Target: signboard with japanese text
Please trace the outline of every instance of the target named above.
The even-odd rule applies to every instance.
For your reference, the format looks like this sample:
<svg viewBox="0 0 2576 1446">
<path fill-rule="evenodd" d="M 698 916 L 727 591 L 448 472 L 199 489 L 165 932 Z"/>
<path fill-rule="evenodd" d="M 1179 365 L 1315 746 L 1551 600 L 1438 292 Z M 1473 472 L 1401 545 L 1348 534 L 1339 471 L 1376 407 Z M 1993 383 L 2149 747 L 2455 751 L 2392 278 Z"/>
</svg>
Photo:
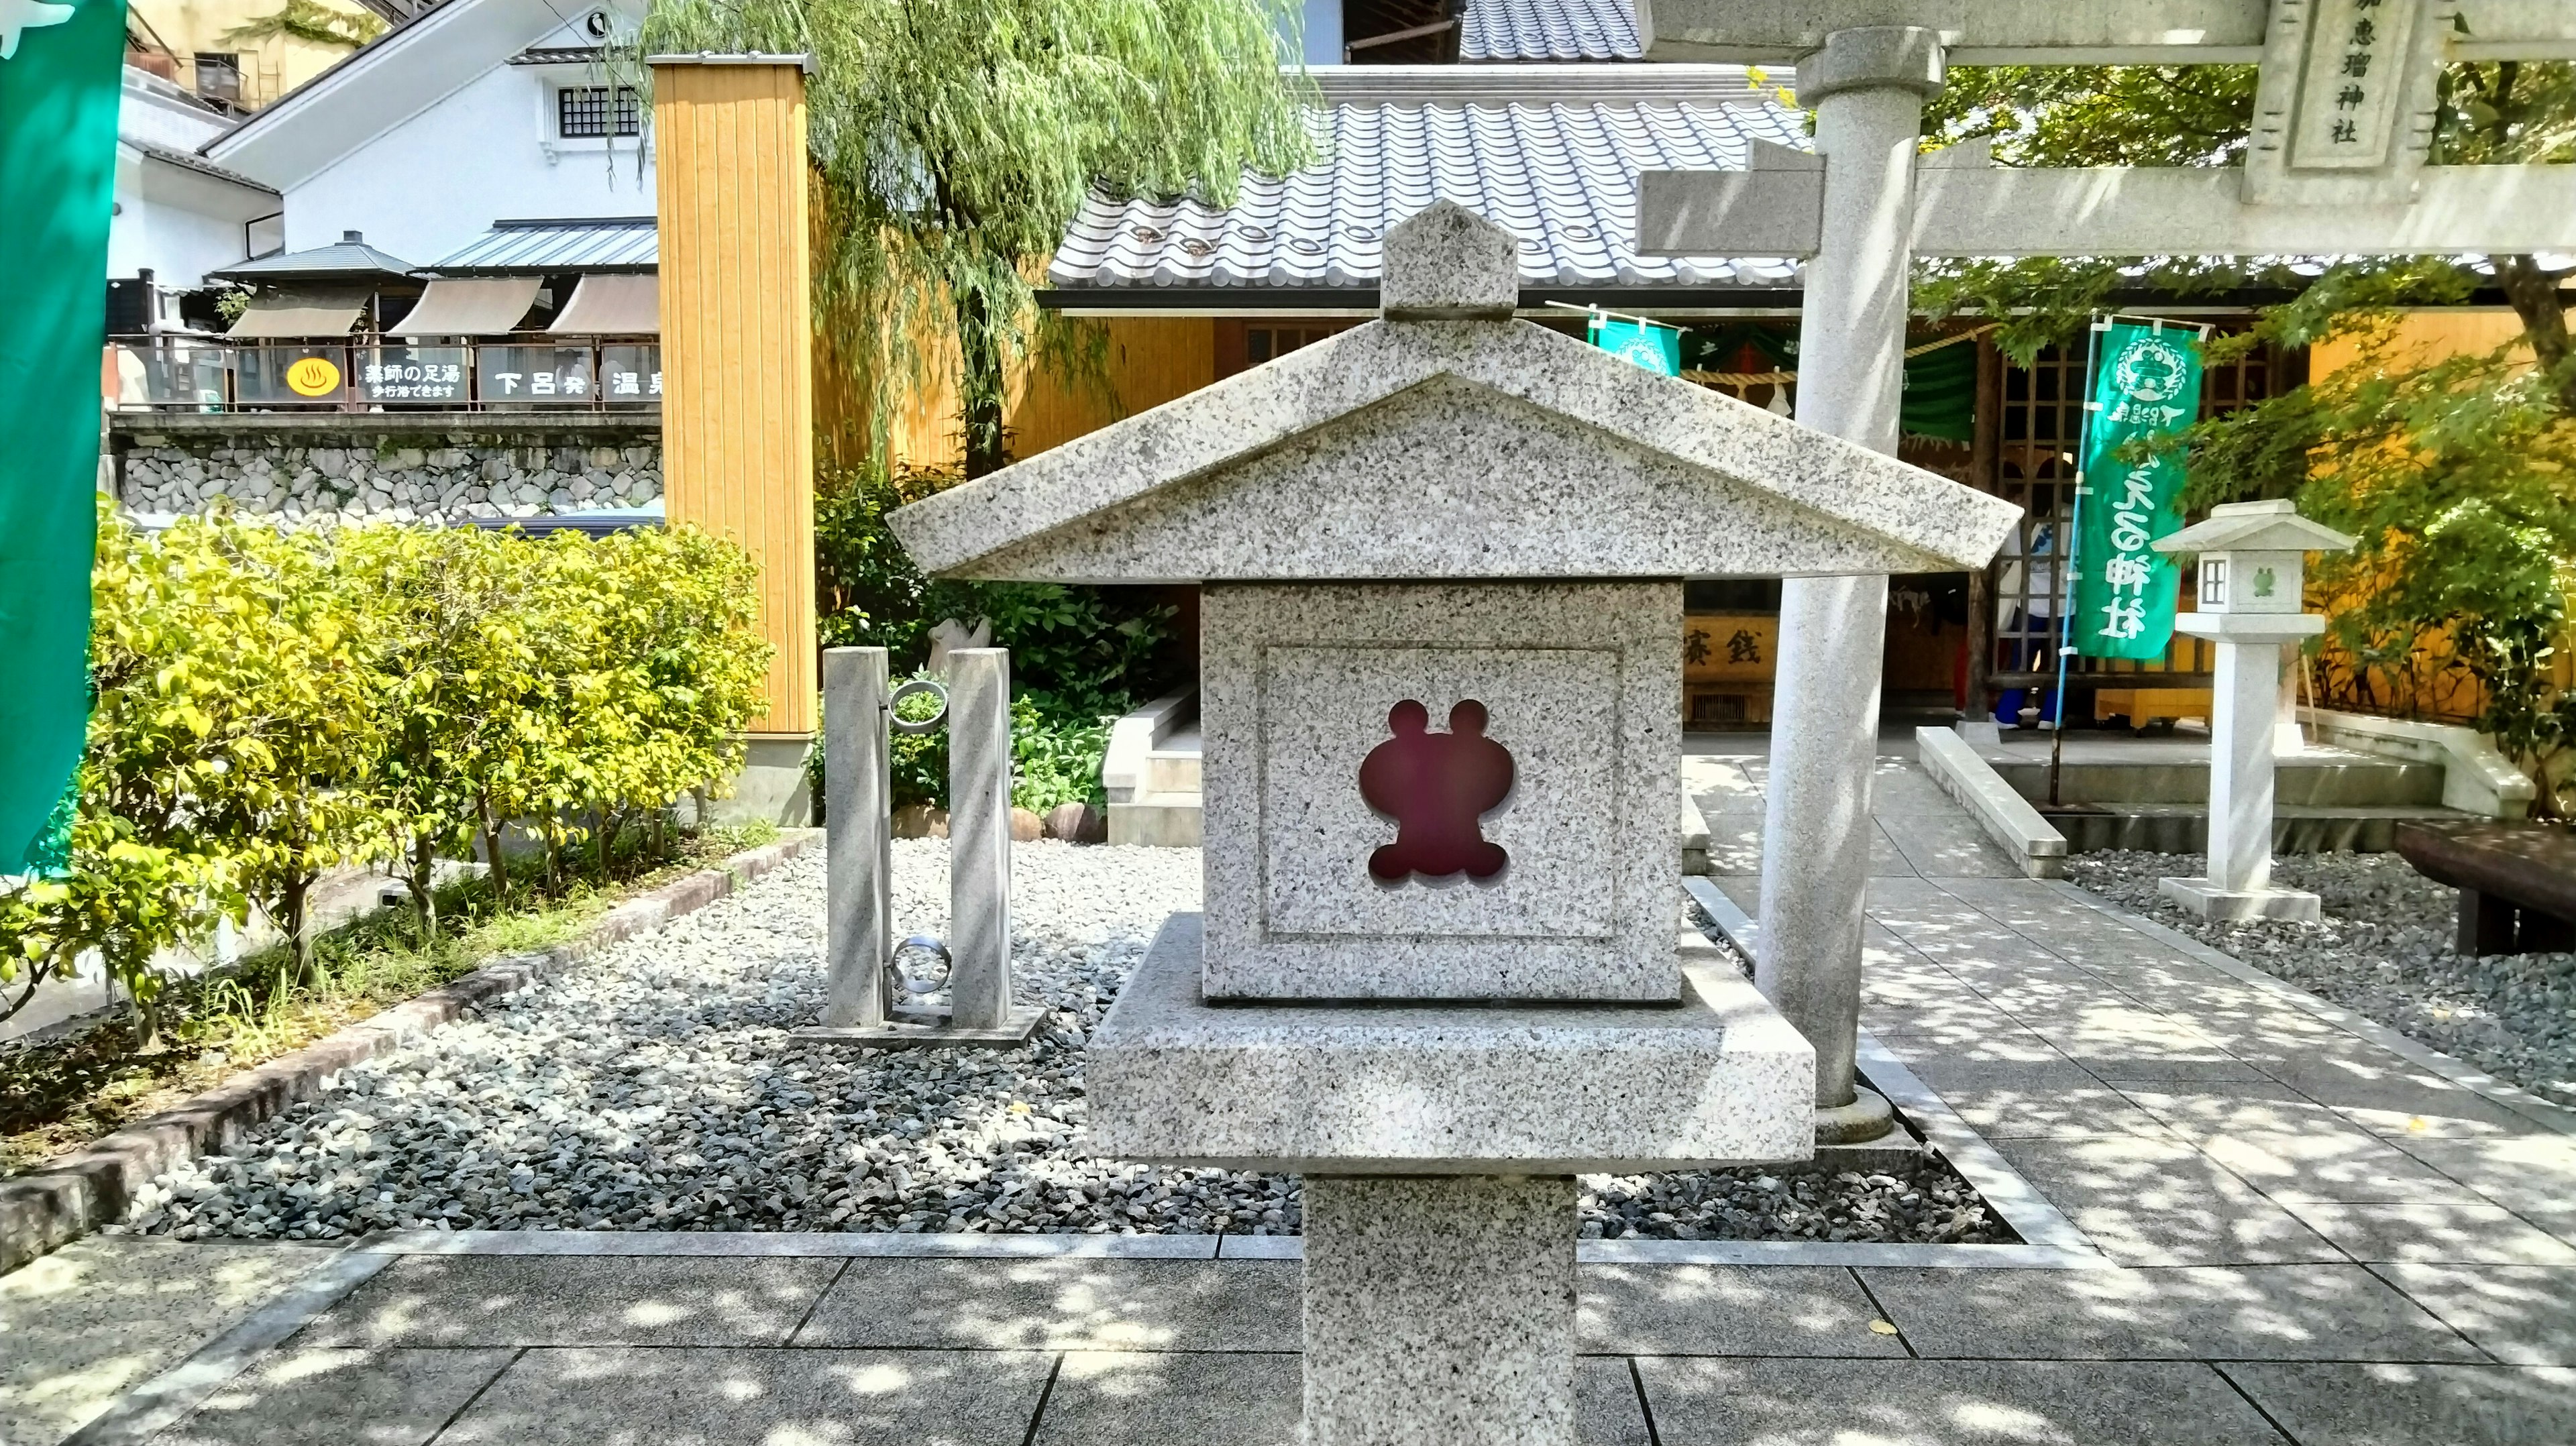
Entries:
<svg viewBox="0 0 2576 1446">
<path fill-rule="evenodd" d="M 384 346 L 365 353 L 358 381 L 362 398 L 370 402 L 422 402 L 461 406 L 467 399 L 468 350 L 463 347 L 412 347 Z"/>
<path fill-rule="evenodd" d="M 2083 454 L 2072 641 L 2081 656 L 2146 661 L 2162 658 L 2172 636 L 2179 584 L 2175 563 L 2152 549 L 2154 541 L 2181 529 L 2186 465 L 2179 449 L 2136 460 L 2124 455 L 2131 443 L 2173 436 L 2198 421 L 2204 364 L 2196 334 L 2188 330 L 2122 322 L 2103 332 Z"/>
</svg>

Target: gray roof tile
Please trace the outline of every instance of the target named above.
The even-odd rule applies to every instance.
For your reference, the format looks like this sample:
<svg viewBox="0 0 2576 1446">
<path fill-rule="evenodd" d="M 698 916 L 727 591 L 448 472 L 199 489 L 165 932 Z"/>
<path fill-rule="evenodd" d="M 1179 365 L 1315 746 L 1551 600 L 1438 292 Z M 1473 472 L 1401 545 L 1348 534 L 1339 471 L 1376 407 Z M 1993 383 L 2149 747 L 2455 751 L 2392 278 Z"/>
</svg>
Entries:
<svg viewBox="0 0 2576 1446">
<path fill-rule="evenodd" d="M 1119 201 L 1103 195 L 1086 202 L 1054 258 L 1049 277 L 1057 287 L 1374 287 L 1384 231 L 1439 199 L 1458 201 L 1519 237 L 1523 286 L 1786 285 L 1796 274 L 1794 263 L 1735 258 L 1640 258 L 1633 249 L 1636 176 L 1641 169 L 1743 169 L 1752 137 L 1805 148 L 1801 117 L 1785 108 L 1621 99 L 1543 104 L 1342 104 L 1310 114 L 1331 159 L 1285 180 L 1246 178 L 1235 206 L 1220 212 L 1197 202 Z"/>
<path fill-rule="evenodd" d="M 1460 33 L 1461 61 L 1515 61 L 1636 60 L 1642 58 L 1642 46 L 1628 0 L 1467 0 Z"/>
</svg>

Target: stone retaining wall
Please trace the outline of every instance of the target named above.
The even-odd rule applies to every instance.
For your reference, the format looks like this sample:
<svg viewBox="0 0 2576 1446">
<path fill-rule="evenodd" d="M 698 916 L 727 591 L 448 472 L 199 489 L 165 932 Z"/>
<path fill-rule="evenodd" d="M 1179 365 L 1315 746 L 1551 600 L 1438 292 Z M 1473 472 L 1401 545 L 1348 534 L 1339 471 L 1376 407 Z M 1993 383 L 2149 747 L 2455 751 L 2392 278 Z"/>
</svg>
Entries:
<svg viewBox="0 0 2576 1446">
<path fill-rule="evenodd" d="M 470 517 L 528 517 L 649 505 L 662 497 L 660 437 L 645 433 L 577 438 L 441 436 L 379 439 L 272 436 L 244 433 L 196 436 L 137 434 L 121 455 L 119 495 L 126 508 L 139 514 L 206 511 L 216 497 L 229 497 L 245 512 L 282 514 L 291 521 L 320 518 L 449 521 Z"/>
</svg>

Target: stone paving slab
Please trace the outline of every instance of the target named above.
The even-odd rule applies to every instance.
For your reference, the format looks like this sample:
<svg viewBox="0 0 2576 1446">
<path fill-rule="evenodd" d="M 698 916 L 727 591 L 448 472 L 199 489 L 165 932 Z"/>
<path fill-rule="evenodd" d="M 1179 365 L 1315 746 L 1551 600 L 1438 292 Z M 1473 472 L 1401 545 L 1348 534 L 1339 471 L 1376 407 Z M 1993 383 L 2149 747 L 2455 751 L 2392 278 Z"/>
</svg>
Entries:
<svg viewBox="0 0 2576 1446">
<path fill-rule="evenodd" d="M 1016 1261 L 853 1261 L 794 1337 L 799 1346 L 1116 1351 L 1295 1351 L 1300 1347 L 1300 1265 L 1291 1262 L 1250 1260 L 1213 1262 L 1072 1259 Z"/>
<path fill-rule="evenodd" d="M 2219 1265 L 2342 1260 L 2346 1257 L 2287 1210 L 2187 1142 L 2123 1135 L 1997 1142 L 1996 1149 L 2117 1263 L 2135 1266 Z"/>
<path fill-rule="evenodd" d="M 2496 1360 L 2515 1365 L 2576 1367 L 2576 1268 L 2561 1266 L 2475 1266 L 2398 1264 L 2374 1268 L 2377 1273 L 2452 1326 Z"/>
<path fill-rule="evenodd" d="M 272 1354 L 207 1398 L 193 1413 L 154 1439 L 156 1446 L 416 1446 L 434 1439 L 520 1353 L 511 1349 L 287 1349 Z"/>
<path fill-rule="evenodd" d="M 1848 1269 L 1832 1267 L 1717 1267 L 1589 1266 L 1580 1271 L 1580 1349 L 1623 1355 L 1692 1356 L 1902 1356 L 1906 1352 L 1892 1330 L 1872 1331 L 1879 1311 Z"/>
<path fill-rule="evenodd" d="M 2245 1364 L 2223 1366 L 2223 1372 L 2303 1446 L 2532 1446 L 2576 1440 L 2576 1370 L 2465 1366 L 2310 1364 Z"/>
<path fill-rule="evenodd" d="M 1057 1361 L 1045 1352 L 833 1351 L 618 1347 L 525 1351 L 437 1440 L 440 1446 L 782 1446 L 792 1443 L 900 1443 L 904 1446 L 987 1446 L 1024 1441 Z"/>
<path fill-rule="evenodd" d="M 89 1421 L 126 1390 L 179 1362 L 207 1338 L 332 1256 L 332 1251 L 253 1243 L 197 1245 L 136 1237 L 92 1237 L 74 1242 L 0 1278 L 0 1443 L 52 1442 Z"/>
<path fill-rule="evenodd" d="M 1192 1443 L 1196 1446 L 1297 1446 L 1301 1401 L 1300 1357 L 1296 1354 L 1075 1352 L 1064 1355 L 1031 1446 L 1121 1446 L 1144 1442 Z"/>
<path fill-rule="evenodd" d="M 2277 1266 L 2147 1268 L 2091 1272 L 1946 1272 L 1863 1267 L 1858 1273 L 1914 1351 L 1926 1357 L 2132 1360 L 2321 1359 L 2355 1361 L 2479 1361 L 2484 1356 L 2458 1333 L 2360 1265 L 2304 1264 Z"/>
<path fill-rule="evenodd" d="M 828 1259 L 665 1258 L 614 1256 L 567 1261 L 525 1256 L 412 1256 L 397 1260 L 292 1339 L 298 1348 L 784 1345 L 812 1311 L 845 1262 Z"/>
<path fill-rule="evenodd" d="M 2290 1201 L 2284 1207 L 2351 1259 L 2365 1263 L 2411 1263 L 2477 1265 L 2576 1265 L 2576 1248 L 2531 1225 L 2501 1206 L 2437 1201 L 2358 1203 Z"/>
<path fill-rule="evenodd" d="M 1639 1360 L 1638 1364 L 1660 1446 L 2047 1446 L 2280 1446 L 2279 1434 L 2210 1366 L 2198 1363 L 2090 1363 L 1910 1360 L 1837 1361 Z"/>
</svg>

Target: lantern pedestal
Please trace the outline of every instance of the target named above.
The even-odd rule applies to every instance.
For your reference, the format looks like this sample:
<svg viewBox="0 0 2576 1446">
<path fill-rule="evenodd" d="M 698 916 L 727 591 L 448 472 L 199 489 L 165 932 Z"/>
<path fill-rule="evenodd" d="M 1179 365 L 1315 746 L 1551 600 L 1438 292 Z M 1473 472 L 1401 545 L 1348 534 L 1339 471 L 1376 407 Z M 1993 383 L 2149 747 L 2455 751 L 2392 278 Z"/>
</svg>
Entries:
<svg viewBox="0 0 2576 1446">
<path fill-rule="evenodd" d="M 2317 895 L 2270 886 L 2274 818 L 2276 719 L 2284 645 L 2323 631 L 2324 618 L 2308 614 L 2226 614 L 2199 612 L 2179 616 L 2176 629 L 2217 643 L 2213 685 L 2207 877 L 2160 879 L 2161 894 L 2202 918 L 2238 920 L 2264 917 L 2312 923 L 2321 917 Z"/>
</svg>

